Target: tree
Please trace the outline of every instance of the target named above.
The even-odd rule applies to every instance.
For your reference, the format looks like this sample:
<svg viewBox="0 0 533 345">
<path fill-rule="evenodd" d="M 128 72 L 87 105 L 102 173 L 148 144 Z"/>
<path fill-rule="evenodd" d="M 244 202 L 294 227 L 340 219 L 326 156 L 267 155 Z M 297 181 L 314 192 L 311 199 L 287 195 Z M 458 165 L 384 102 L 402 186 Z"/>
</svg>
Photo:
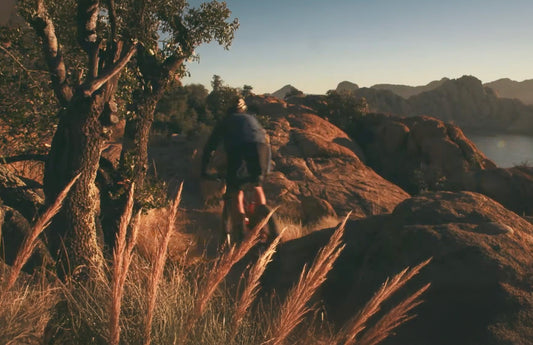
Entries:
<svg viewBox="0 0 533 345">
<path fill-rule="evenodd" d="M 198 129 L 198 126 L 205 121 L 207 115 L 206 100 L 208 93 L 207 89 L 202 84 L 191 84 L 191 85 L 171 87 L 164 95 L 157 105 L 153 125 L 153 130 L 156 131 L 178 133 L 187 135 Z"/>
<path fill-rule="evenodd" d="M 321 116 L 329 118 L 327 119 L 340 128 L 350 133 L 350 126 L 353 126 L 358 118 L 369 112 L 368 103 L 364 97 L 358 97 L 350 92 L 338 92 L 334 90 L 331 90 L 327 92 L 325 100 L 325 107 L 320 112 Z"/>
<path fill-rule="evenodd" d="M 67 251 L 60 256 L 79 277 L 85 277 L 101 267 L 103 263 L 103 258 L 96 234 L 96 224 L 98 213 L 99 196 L 95 183 L 101 149 L 105 139 L 106 126 L 109 120 L 119 77 L 137 50 L 137 43 L 129 37 L 120 35 L 114 0 L 107 0 L 103 6 L 98 0 L 63 1 L 59 3 L 36 0 L 20 3 L 20 12 L 40 39 L 44 59 L 50 74 L 51 86 L 60 108 L 58 112 L 58 126 L 53 138 L 45 168 L 44 181 L 45 198 L 48 203 L 54 200 L 58 194 L 75 175 L 80 174 L 79 178 L 66 199 L 60 216 L 53 226 L 50 234 L 52 249 L 58 249 L 61 237 Z M 70 52 L 65 56 L 64 51 Z"/>
<path fill-rule="evenodd" d="M 209 94 L 207 98 L 207 106 L 209 110 L 213 115 L 211 125 L 218 120 L 224 116 L 228 111 L 232 103 L 241 93 L 240 89 L 235 88 L 225 85 L 222 79 L 218 75 L 214 75 L 211 84 L 213 88 Z"/>
<path fill-rule="evenodd" d="M 201 4 L 199 8 L 190 8 L 185 1 L 173 0 L 175 1 L 144 2 L 140 12 L 145 15 L 134 19 L 136 29 L 139 33 L 138 37 L 141 43 L 136 60 L 136 64 L 139 74 L 140 87 L 136 92 L 134 99 L 134 115 L 127 125 L 126 133 L 132 133 L 122 155 L 122 166 L 132 166 L 131 175 L 137 187 L 142 188 L 148 167 L 148 154 L 147 150 L 150 128 L 153 122 L 156 105 L 173 81 L 179 80 L 186 72 L 184 63 L 191 58 L 195 58 L 194 51 L 199 45 L 215 41 L 227 49 L 231 43 L 238 25 L 237 19 L 229 20 L 231 13 L 224 2 L 212 1 Z"/>
<path fill-rule="evenodd" d="M 37 39 L 31 29 L 24 25 L 15 24 L 0 28 L 0 152 L 1 160 L 14 161 L 45 154 L 49 151 L 45 145 L 52 137 L 56 122 L 57 105 L 53 93 L 48 86 L 49 82 L 49 75 L 46 65 L 38 57 L 40 52 L 33 42 Z"/>
<path fill-rule="evenodd" d="M 62 246 L 68 250 L 59 254 L 64 263 L 69 263 L 71 271 L 80 273 L 80 278 L 93 272 L 102 265 L 103 257 L 96 232 L 99 209 L 99 194 L 95 184 L 102 146 L 105 142 L 109 127 L 116 119 L 115 113 L 121 97 L 131 97 L 134 104 L 132 122 L 134 128 L 133 145 L 127 146 L 124 156 L 130 153 L 134 160 L 135 178 L 142 184 L 145 172 L 147 139 L 156 104 L 170 83 L 185 74 L 184 61 L 194 57 L 194 49 L 199 45 L 214 39 L 227 48 L 238 25 L 238 21 L 226 22 L 230 14 L 225 4 L 214 1 L 190 9 L 185 0 L 77 0 L 66 0 L 59 2 L 40 0 L 28 0 L 19 4 L 19 12 L 39 38 L 43 63 L 48 71 L 50 87 L 57 101 L 57 126 L 45 167 L 44 189 L 47 202 L 51 202 L 75 175 L 80 174 L 49 234 L 51 249 L 54 253 Z"/>
<path fill-rule="evenodd" d="M 243 97 L 247 97 L 251 95 L 252 93 L 253 87 L 245 84 L 243 87 L 242 91 L 242 95 Z"/>
</svg>

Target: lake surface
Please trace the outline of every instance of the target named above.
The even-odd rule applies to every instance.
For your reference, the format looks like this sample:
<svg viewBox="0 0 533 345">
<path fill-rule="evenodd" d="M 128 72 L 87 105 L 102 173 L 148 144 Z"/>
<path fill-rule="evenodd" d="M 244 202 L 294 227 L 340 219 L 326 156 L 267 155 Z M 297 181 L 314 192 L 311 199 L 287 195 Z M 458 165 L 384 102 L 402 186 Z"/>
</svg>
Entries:
<svg viewBox="0 0 533 345">
<path fill-rule="evenodd" d="M 488 135 L 470 134 L 464 133 L 488 158 L 492 160 L 500 167 L 506 168 L 525 163 L 533 166 L 533 137 L 520 135 Z"/>
</svg>

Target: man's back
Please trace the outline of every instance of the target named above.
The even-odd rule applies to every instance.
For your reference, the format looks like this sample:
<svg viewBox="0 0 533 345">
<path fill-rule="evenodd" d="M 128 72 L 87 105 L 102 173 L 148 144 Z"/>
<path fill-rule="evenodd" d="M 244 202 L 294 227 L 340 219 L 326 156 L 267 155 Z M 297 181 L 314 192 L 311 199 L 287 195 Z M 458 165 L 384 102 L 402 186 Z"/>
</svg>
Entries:
<svg viewBox="0 0 533 345">
<path fill-rule="evenodd" d="M 235 113 L 227 116 L 223 121 L 223 135 L 224 145 L 229 148 L 247 143 L 266 143 L 266 132 L 254 116 L 246 113 Z"/>
</svg>

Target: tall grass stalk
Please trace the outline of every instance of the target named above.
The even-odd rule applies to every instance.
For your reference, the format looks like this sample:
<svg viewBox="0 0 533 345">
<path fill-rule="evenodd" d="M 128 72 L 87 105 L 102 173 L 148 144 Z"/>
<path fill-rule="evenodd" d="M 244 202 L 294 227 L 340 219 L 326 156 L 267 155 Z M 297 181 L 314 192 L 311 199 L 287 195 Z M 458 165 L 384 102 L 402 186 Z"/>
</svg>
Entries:
<svg viewBox="0 0 533 345">
<path fill-rule="evenodd" d="M 407 315 L 411 310 L 423 302 L 418 298 L 432 285 L 429 283 L 423 287 L 393 308 L 385 315 L 371 328 L 364 334 L 360 341 L 357 342 L 357 345 L 377 345 L 391 335 L 392 330 L 415 317 L 417 315 Z"/>
<path fill-rule="evenodd" d="M 130 223 L 133 209 L 134 199 L 134 184 L 132 183 L 130 189 L 126 206 L 124 211 L 121 217 L 119 229 L 116 240 L 116 244 L 113 253 L 112 295 L 110 309 L 110 318 L 109 322 L 110 334 L 110 345 L 118 345 L 120 338 L 120 313 L 124 288 L 125 279 L 128 272 L 132 257 L 132 251 L 136 242 L 140 215 L 140 211 L 137 213 L 136 220 L 133 225 L 128 243 L 126 245 L 127 230 Z"/>
<path fill-rule="evenodd" d="M 269 263 L 270 263 L 280 241 L 286 229 L 283 229 L 275 240 L 271 243 L 267 249 L 259 258 L 249 271 L 248 274 L 245 287 L 240 297 L 237 302 L 233 317 L 231 339 L 234 339 L 237 333 L 239 327 L 243 319 L 254 300 L 255 300 L 260 289 L 260 279 Z"/>
<path fill-rule="evenodd" d="M 183 186 L 183 181 L 180 185 L 177 195 L 171 207 L 168 219 L 168 224 L 166 230 L 162 236 L 160 245 L 156 253 L 155 262 L 153 266 L 148 287 L 148 304 L 145 324 L 143 345 L 149 345 L 151 342 L 151 331 L 155 305 L 159 283 L 163 272 L 166 261 L 168 244 L 169 244 L 170 238 L 175 229 L 175 225 L 178 207 L 180 203 Z"/>
<path fill-rule="evenodd" d="M 253 247 L 259 243 L 262 228 L 264 227 L 277 209 L 277 207 L 269 212 L 269 214 L 254 227 L 248 237 L 238 246 L 234 245 L 217 260 L 200 287 L 193 309 L 185 328 L 186 337 L 182 339 L 184 343 L 188 338 L 192 329 L 198 320 L 203 314 L 208 303 L 219 285 L 229 272 L 233 266 L 245 256 Z"/>
<path fill-rule="evenodd" d="M 72 179 L 58 196 L 55 201 L 38 219 L 30 232 L 26 235 L 19 251 L 16 257 L 10 273 L 7 280 L 6 284 L 0 297 L 0 302 L 4 299 L 8 291 L 12 288 L 18 277 L 23 267 L 31 256 L 36 246 L 36 240 L 41 233 L 48 227 L 52 219 L 58 212 L 61 208 L 63 202 L 74 183 L 76 182 L 80 175 L 78 174 Z"/>
<path fill-rule="evenodd" d="M 335 340 L 335 344 L 341 344 L 352 345 L 358 343 L 357 338 L 366 327 L 367 321 L 377 313 L 381 308 L 382 303 L 402 287 L 424 267 L 431 261 L 431 258 L 411 269 L 406 268 L 391 279 L 387 279 L 380 288 L 366 304 L 361 311 L 348 321 L 342 331 L 339 332 Z M 399 319 L 393 320 L 389 319 L 393 316 L 401 316 L 396 309 L 395 313 L 390 315 L 388 320 L 387 324 L 394 324 L 403 319 L 403 322 L 408 321 L 403 316 Z M 418 296 L 427 289 L 428 285 L 416 292 L 413 296 Z M 403 305 L 403 311 L 406 307 L 403 301 L 400 305 Z M 375 328 L 374 333 L 379 329 Z M 409 310 L 415 306 L 414 304 Z M 406 301 L 410 300 L 409 297 Z"/>
<path fill-rule="evenodd" d="M 332 268 L 334 263 L 339 256 L 344 247 L 341 241 L 349 213 L 332 235 L 329 241 L 319 252 L 312 265 L 308 271 L 306 267 L 303 268 L 298 282 L 289 292 L 286 299 L 281 308 L 279 317 L 275 320 L 272 336 L 268 343 L 272 345 L 278 345 L 283 343 L 289 335 L 303 320 L 304 316 L 310 309 L 307 304 L 320 286 L 325 282 L 327 274 Z"/>
</svg>

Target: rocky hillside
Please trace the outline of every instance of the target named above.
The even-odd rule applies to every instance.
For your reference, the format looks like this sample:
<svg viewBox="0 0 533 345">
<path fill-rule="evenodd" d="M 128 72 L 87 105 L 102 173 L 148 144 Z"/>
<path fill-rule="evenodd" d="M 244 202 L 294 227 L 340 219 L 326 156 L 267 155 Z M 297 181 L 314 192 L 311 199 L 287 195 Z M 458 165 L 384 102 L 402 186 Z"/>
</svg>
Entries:
<svg viewBox="0 0 533 345">
<path fill-rule="evenodd" d="M 365 158 L 360 147 L 341 130 L 327 121 L 314 114 L 306 106 L 290 105 L 276 99 L 258 96 L 247 100 L 251 108 L 256 109 L 259 114 L 270 116 L 269 132 L 273 154 L 273 172 L 266 186 L 269 201 L 274 200 L 282 206 L 279 211 L 283 215 L 300 220 L 305 223 L 315 221 L 323 216 L 342 214 L 352 211 L 353 217 L 359 218 L 375 214 L 388 213 L 400 202 L 409 196 L 405 191 L 381 177 L 363 163 Z"/>
<path fill-rule="evenodd" d="M 403 201 L 390 214 L 347 222 L 344 239 L 346 246 L 318 297 L 324 301 L 327 314 L 334 319 L 339 327 L 357 310 L 361 308 L 387 278 L 407 267 L 412 267 L 429 258 L 432 262 L 401 292 L 391 299 L 397 303 L 427 282 L 431 282 L 431 288 L 423 295 L 424 302 L 416 308 L 417 317 L 399 328 L 383 345 L 445 345 L 458 344 L 467 345 L 482 344 L 503 345 L 530 344 L 533 337 L 531 325 L 533 318 L 533 225 L 486 196 L 469 192 L 439 192 L 423 194 Z M 326 243 L 333 230 L 324 230 L 284 244 L 265 278 L 265 284 L 282 294 L 294 283 L 302 266 L 311 262 L 318 249 Z"/>
<path fill-rule="evenodd" d="M 492 89 L 498 97 L 505 98 L 516 99 L 527 105 L 533 105 L 533 79 L 520 81 L 515 81 L 508 78 L 503 78 L 491 82 L 487 82 L 483 84 L 484 87 L 488 87 Z M 447 78 L 443 78 L 440 80 L 436 80 L 431 82 L 426 85 L 418 86 L 413 86 L 397 84 L 377 84 L 370 87 L 379 90 L 387 90 L 392 92 L 397 95 L 407 99 L 412 96 L 417 95 L 423 92 L 430 91 L 440 86 L 451 79 Z"/>
<path fill-rule="evenodd" d="M 515 99 L 500 98 L 492 89 L 483 86 L 480 80 L 470 76 L 465 76 L 458 79 L 448 80 L 442 80 L 441 85 L 431 90 L 414 95 L 407 99 L 401 97 L 389 90 L 380 90 L 372 88 L 361 88 L 356 91 L 356 95 L 367 98 L 371 111 L 382 112 L 408 116 L 428 115 L 449 122 L 453 122 L 464 129 L 479 131 L 517 133 L 529 135 L 533 132 L 533 106 L 528 106 Z"/>
<path fill-rule="evenodd" d="M 450 79 L 446 78 L 443 78 L 440 80 L 431 82 L 426 85 L 420 86 L 412 86 L 392 84 L 378 84 L 371 86 L 372 89 L 383 90 L 388 90 L 401 97 L 407 99 L 412 96 L 428 91 L 432 90 L 440 86 Z"/>
</svg>

